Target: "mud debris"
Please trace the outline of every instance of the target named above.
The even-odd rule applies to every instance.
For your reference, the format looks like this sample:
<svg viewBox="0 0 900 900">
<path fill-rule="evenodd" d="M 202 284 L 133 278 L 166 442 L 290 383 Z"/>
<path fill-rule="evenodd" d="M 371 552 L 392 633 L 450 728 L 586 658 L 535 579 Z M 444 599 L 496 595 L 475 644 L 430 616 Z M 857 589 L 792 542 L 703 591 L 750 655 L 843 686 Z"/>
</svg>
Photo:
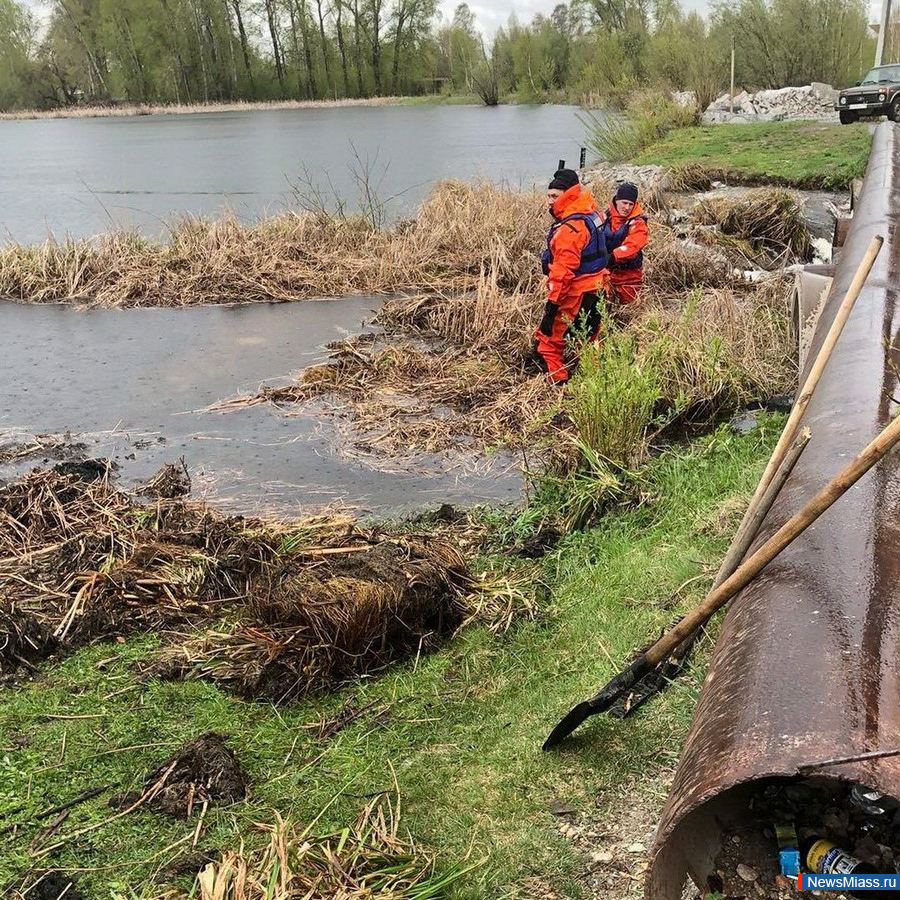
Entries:
<svg viewBox="0 0 900 900">
<path fill-rule="evenodd" d="M 234 753 L 226 744 L 226 736 L 215 732 L 210 732 L 190 741 L 146 777 L 142 792 L 119 794 L 110 799 L 110 806 L 119 809 L 134 807 L 145 797 L 142 808 L 185 820 L 206 807 L 232 805 L 245 799 L 249 793 L 250 780 Z"/>
<path fill-rule="evenodd" d="M 138 492 L 143 495 L 157 499 L 171 500 L 187 496 L 191 493 L 192 481 L 184 458 L 182 457 L 178 464 L 167 463 L 163 465 L 155 475 L 140 486 Z"/>
</svg>

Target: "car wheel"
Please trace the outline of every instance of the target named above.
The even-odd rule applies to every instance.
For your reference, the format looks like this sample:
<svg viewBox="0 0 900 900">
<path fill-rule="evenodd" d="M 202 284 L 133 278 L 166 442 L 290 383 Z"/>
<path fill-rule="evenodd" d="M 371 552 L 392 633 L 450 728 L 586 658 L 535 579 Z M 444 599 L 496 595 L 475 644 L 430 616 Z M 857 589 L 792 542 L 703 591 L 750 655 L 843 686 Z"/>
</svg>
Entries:
<svg viewBox="0 0 900 900">
<path fill-rule="evenodd" d="M 858 113 L 847 110 L 839 110 L 839 119 L 841 124 L 852 124 L 858 121 Z"/>
<path fill-rule="evenodd" d="M 888 109 L 888 118 L 894 122 L 900 122 L 900 96 L 896 96 L 892 101 Z"/>
</svg>

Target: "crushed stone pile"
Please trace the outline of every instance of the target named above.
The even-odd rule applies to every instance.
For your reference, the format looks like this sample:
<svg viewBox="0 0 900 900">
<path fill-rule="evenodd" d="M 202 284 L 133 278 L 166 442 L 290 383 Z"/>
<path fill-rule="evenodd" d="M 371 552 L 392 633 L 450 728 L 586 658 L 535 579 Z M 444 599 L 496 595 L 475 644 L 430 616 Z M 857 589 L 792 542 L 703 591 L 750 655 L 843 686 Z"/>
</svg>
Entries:
<svg viewBox="0 0 900 900">
<path fill-rule="evenodd" d="M 805 86 L 756 91 L 752 93 L 742 91 L 734 97 L 734 111 L 732 115 L 729 93 L 724 93 L 709 105 L 702 116 L 702 121 L 706 124 L 764 122 L 790 120 L 835 120 L 837 115 L 834 109 L 837 92 L 830 84 L 815 83 Z"/>
</svg>

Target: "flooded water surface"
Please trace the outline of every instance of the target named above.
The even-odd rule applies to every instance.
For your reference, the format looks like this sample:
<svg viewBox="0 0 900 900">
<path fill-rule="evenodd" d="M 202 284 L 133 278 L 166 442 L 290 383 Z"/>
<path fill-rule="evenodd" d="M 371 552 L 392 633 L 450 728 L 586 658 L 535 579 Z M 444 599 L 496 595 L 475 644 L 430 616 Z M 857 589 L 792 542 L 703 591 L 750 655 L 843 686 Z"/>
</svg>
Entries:
<svg viewBox="0 0 900 900">
<path fill-rule="evenodd" d="M 49 233 L 82 237 L 108 230 L 111 224 L 134 225 L 153 235 L 162 231 L 164 223 L 183 213 L 215 214 L 228 205 L 245 221 L 294 203 L 292 186 L 331 205 L 336 195 L 355 207 L 360 191 L 354 174 L 368 169 L 372 187 L 394 216 L 409 215 L 436 180 L 483 178 L 528 186 L 550 177 L 560 157 L 575 165 L 585 132 L 574 106 L 396 106 L 273 110 L 83 119 L 0 121 L 0 240 L 39 241 Z"/>
<path fill-rule="evenodd" d="M 163 464 L 184 457 L 194 482 L 194 493 L 233 511 L 287 515 L 337 502 L 378 514 L 398 514 L 447 502 L 463 504 L 517 498 L 521 482 L 500 459 L 474 467 L 439 459 L 398 465 L 351 458 L 348 441 L 338 428 L 349 425 L 312 407 L 281 410 L 264 404 L 225 413 L 203 411 L 212 404 L 238 394 L 255 392 L 262 384 L 287 384 L 298 369 L 327 357 L 326 343 L 358 331 L 379 303 L 371 297 L 271 305 L 177 309 L 79 310 L 72 307 L 0 304 L 0 444 L 25 443 L 30 435 L 72 433 L 71 442 L 84 444 L 86 456 L 111 456 L 120 467 L 119 480 L 127 486 L 152 476 Z M 43 462 L 40 453 L 12 465 L 0 466 L 0 477 Z"/>
</svg>

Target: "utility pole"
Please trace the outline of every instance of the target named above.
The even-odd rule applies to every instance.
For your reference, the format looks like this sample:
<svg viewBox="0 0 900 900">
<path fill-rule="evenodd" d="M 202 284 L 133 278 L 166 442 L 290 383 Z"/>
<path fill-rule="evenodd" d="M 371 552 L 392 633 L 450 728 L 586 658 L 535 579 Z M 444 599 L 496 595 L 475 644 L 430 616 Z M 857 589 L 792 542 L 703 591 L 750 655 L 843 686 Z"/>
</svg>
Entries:
<svg viewBox="0 0 900 900">
<path fill-rule="evenodd" d="M 883 56 L 891 21 L 891 14 L 892 0 L 882 0 L 882 11 L 878 36 L 876 50 L 875 61 L 874 65 L 879 66 L 883 64 Z M 890 42 L 886 45 L 890 48 Z"/>
<path fill-rule="evenodd" d="M 731 40 L 731 50 L 730 73 L 730 113 L 734 115 L 735 77 L 735 37 L 732 33 Z M 885 3 L 889 4 L 892 0 L 884 0 Z"/>
</svg>

